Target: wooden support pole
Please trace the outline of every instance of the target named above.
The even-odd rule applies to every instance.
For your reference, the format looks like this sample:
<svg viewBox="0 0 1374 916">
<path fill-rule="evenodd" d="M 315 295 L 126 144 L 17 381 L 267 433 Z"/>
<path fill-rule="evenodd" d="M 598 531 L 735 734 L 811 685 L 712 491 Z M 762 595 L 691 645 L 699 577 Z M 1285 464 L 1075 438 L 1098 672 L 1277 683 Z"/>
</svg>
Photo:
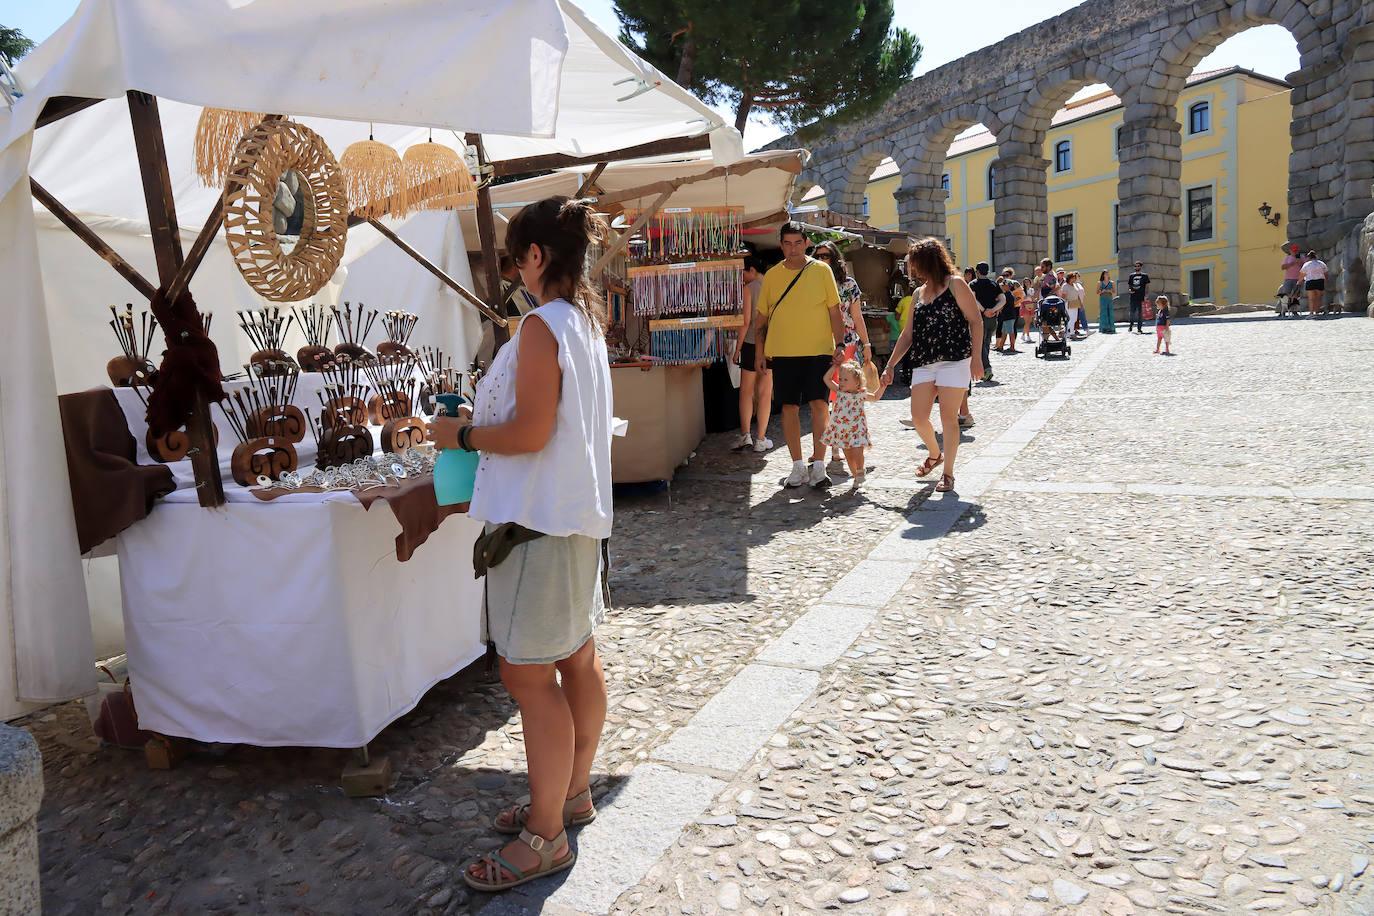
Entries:
<svg viewBox="0 0 1374 916">
<path fill-rule="evenodd" d="M 156 289 L 141 273 L 106 243 L 74 214 L 53 197 L 45 188 L 31 178 L 30 182 L 32 195 L 64 225 L 108 263 L 146 298 L 151 299 Z"/>
<path fill-rule="evenodd" d="M 670 189 L 661 193 L 650 206 L 640 213 L 633 225 L 629 227 L 601 257 L 596 263 L 591 272 L 593 277 L 598 277 L 612 259 L 622 251 L 632 238 L 666 202 L 674 191 Z"/>
<path fill-rule="evenodd" d="M 188 288 L 190 282 L 218 232 L 224 217 L 224 197 L 222 192 L 212 208 L 203 227 L 188 252 L 185 259 L 168 287 L 167 300 L 173 301 Z"/>
<path fill-rule="evenodd" d="M 505 318 L 485 303 L 474 293 L 465 288 L 389 228 L 376 219 L 367 219 L 366 222 L 432 274 L 476 308 L 499 328 L 504 328 L 508 322 Z"/>
<path fill-rule="evenodd" d="M 606 160 L 597 163 L 594 169 L 581 184 L 574 196 L 578 198 L 585 196 L 588 192 L 596 189 L 596 183 L 609 164 Z"/>
<path fill-rule="evenodd" d="M 496 248 L 495 227 L 489 183 L 485 176 L 487 162 L 485 148 L 480 134 L 468 133 L 464 141 L 476 148 L 479 167 L 476 209 L 476 219 L 483 260 L 488 300 L 494 310 L 500 310 L 502 306 L 500 266 Z M 494 327 L 494 345 L 493 356 L 509 339 L 509 333 L 503 320 Z"/>
<path fill-rule="evenodd" d="M 170 288 L 176 279 L 184 261 L 179 235 L 173 192 L 168 171 L 164 140 L 156 96 L 130 90 L 127 95 L 140 173 L 145 195 L 160 284 L 164 289 Z M 186 426 L 192 446 L 191 458 L 199 503 L 203 508 L 224 505 L 225 500 L 209 402 L 202 394 L 197 392 Z"/>
<path fill-rule="evenodd" d="M 167 163 L 165 144 L 156 97 L 139 91 L 129 91 L 127 95 L 140 171 L 148 212 L 160 284 L 164 287 L 172 282 L 184 261 L 175 209 L 175 203 Z"/>
<path fill-rule="evenodd" d="M 548 154 L 493 162 L 494 177 L 503 177 L 597 163 L 710 150 L 710 135 L 695 136 L 660 140 L 618 150 L 585 156 L 575 156 L 567 154 Z"/>
</svg>

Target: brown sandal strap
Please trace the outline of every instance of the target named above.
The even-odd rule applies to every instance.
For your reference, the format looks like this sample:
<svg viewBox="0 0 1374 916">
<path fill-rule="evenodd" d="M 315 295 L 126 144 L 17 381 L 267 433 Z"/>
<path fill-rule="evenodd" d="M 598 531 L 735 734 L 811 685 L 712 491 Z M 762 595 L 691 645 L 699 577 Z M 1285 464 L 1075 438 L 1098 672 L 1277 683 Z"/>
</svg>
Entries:
<svg viewBox="0 0 1374 916">
<path fill-rule="evenodd" d="M 929 456 L 921 466 L 917 475 L 923 477 L 929 475 L 943 460 L 943 452 L 938 455 Z"/>
</svg>

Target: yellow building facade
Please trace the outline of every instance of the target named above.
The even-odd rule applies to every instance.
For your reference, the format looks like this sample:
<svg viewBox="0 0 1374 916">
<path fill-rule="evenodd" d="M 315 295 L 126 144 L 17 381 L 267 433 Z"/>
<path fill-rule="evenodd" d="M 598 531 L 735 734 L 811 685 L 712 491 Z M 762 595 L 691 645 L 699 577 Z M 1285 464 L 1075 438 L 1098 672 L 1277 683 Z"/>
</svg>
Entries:
<svg viewBox="0 0 1374 916">
<path fill-rule="evenodd" d="M 1287 83 L 1233 67 L 1226 70 L 1195 74 L 1180 97 L 1178 119 L 1182 127 L 1181 267 L 1184 288 L 1195 302 L 1271 302 L 1282 277 L 1279 270 L 1285 234 L 1291 111 Z M 1082 272 L 1091 316 L 1096 318 L 1096 282 L 1103 269 L 1117 281 L 1116 217 L 1118 188 L 1117 131 L 1122 123 L 1122 105 L 1115 95 L 1105 92 L 1075 100 L 1056 114 L 1046 140 L 1050 256 L 1057 266 Z M 958 264 L 965 266 L 993 259 L 995 173 L 990 172 L 997 153 L 994 137 L 985 131 L 955 139 L 945 164 L 947 242 Z M 866 189 L 866 221 L 876 229 L 898 229 L 895 193 L 902 180 L 896 166 L 888 160 L 875 171 Z M 1032 265 L 1017 265 L 1018 276 L 1029 276 Z M 1270 205 L 1272 225 L 1258 209 L 1264 204 Z M 802 204 L 824 206 L 823 198 L 810 198 Z"/>
</svg>

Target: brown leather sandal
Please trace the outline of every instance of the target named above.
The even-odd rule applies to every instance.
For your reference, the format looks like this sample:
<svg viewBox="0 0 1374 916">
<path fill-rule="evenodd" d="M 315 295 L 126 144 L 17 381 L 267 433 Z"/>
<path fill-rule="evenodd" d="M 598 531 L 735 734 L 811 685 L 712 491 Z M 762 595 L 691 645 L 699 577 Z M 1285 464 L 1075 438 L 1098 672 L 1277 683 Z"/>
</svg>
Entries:
<svg viewBox="0 0 1374 916">
<path fill-rule="evenodd" d="M 923 478 L 929 475 L 943 460 L 943 453 L 928 457 L 922 465 L 917 469 L 917 476 Z"/>
<path fill-rule="evenodd" d="M 597 813 L 592 802 L 591 790 L 589 788 L 565 801 L 563 808 L 563 820 L 565 828 L 577 828 L 590 823 L 596 819 Z M 504 810 L 498 814 L 493 823 L 493 830 L 504 835 L 517 835 L 524 829 L 528 819 L 530 804 L 530 796 L 524 796 L 516 806 Z"/>
<path fill-rule="evenodd" d="M 943 493 L 953 491 L 955 482 L 953 475 L 943 474 L 940 480 L 935 487 L 933 491 Z"/>
<path fill-rule="evenodd" d="M 521 870 L 508 861 L 497 851 L 484 856 L 464 867 L 462 876 L 469 887 L 484 893 L 497 893 L 522 885 L 548 875 L 568 869 L 576 862 L 576 854 L 569 845 L 563 858 L 555 859 L 555 851 L 561 846 L 567 844 L 566 830 L 551 839 L 545 839 L 522 829 L 517 840 L 528 846 L 539 858 L 539 865 L 529 870 Z M 473 864 L 481 865 L 483 878 L 474 878 L 470 869 Z M 503 879 L 503 872 L 512 877 Z"/>
</svg>

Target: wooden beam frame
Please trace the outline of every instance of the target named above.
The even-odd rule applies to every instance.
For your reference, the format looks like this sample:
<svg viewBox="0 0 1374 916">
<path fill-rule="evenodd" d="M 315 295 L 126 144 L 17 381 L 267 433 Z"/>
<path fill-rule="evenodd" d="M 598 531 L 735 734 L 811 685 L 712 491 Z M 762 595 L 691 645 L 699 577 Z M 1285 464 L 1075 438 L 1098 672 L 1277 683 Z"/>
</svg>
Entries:
<svg viewBox="0 0 1374 916">
<path fill-rule="evenodd" d="M 78 217 L 64 206 L 34 179 L 30 178 L 31 194 L 75 235 L 84 242 L 147 299 L 151 299 L 156 289 L 139 271 L 105 242 Z"/>
<path fill-rule="evenodd" d="M 607 161 L 600 161 L 595 167 L 585 180 L 583 181 L 574 195 L 577 199 L 586 195 L 589 191 L 596 190 L 596 183 L 609 164 Z"/>
<path fill-rule="evenodd" d="M 180 273 L 184 263 L 158 105 L 157 96 L 130 90 L 127 97 L 140 173 L 146 201 L 160 284 L 165 289 L 170 288 Z M 186 428 L 193 447 L 190 456 L 195 476 L 198 501 L 202 507 L 215 507 L 225 504 L 225 499 L 213 426 L 208 400 L 197 390 Z"/>
<path fill-rule="evenodd" d="M 69 96 L 56 96 L 47 100 L 35 124 L 35 129 L 41 128 L 101 102 L 106 99 Z"/>
<path fill-rule="evenodd" d="M 590 164 L 710 150 L 710 136 L 704 135 L 659 140 L 615 151 L 599 153 L 587 156 L 575 156 L 568 154 L 547 154 L 493 162 L 494 177 L 504 177 Z"/>
<path fill-rule="evenodd" d="M 476 219 L 485 272 L 485 283 L 488 301 L 498 316 L 503 306 L 503 298 L 501 294 L 501 276 L 496 244 L 495 226 L 490 191 L 490 183 L 484 178 L 488 162 L 481 135 L 477 133 L 467 133 L 464 141 L 476 149 L 478 162 L 478 185 L 476 195 Z M 504 318 L 494 326 L 494 355 L 510 338 Z"/>
<path fill-rule="evenodd" d="M 376 219 L 368 218 L 366 222 L 432 274 L 476 308 L 499 328 L 507 327 L 507 319 L 492 309 L 475 294 L 465 288 L 389 228 Z"/>
</svg>

